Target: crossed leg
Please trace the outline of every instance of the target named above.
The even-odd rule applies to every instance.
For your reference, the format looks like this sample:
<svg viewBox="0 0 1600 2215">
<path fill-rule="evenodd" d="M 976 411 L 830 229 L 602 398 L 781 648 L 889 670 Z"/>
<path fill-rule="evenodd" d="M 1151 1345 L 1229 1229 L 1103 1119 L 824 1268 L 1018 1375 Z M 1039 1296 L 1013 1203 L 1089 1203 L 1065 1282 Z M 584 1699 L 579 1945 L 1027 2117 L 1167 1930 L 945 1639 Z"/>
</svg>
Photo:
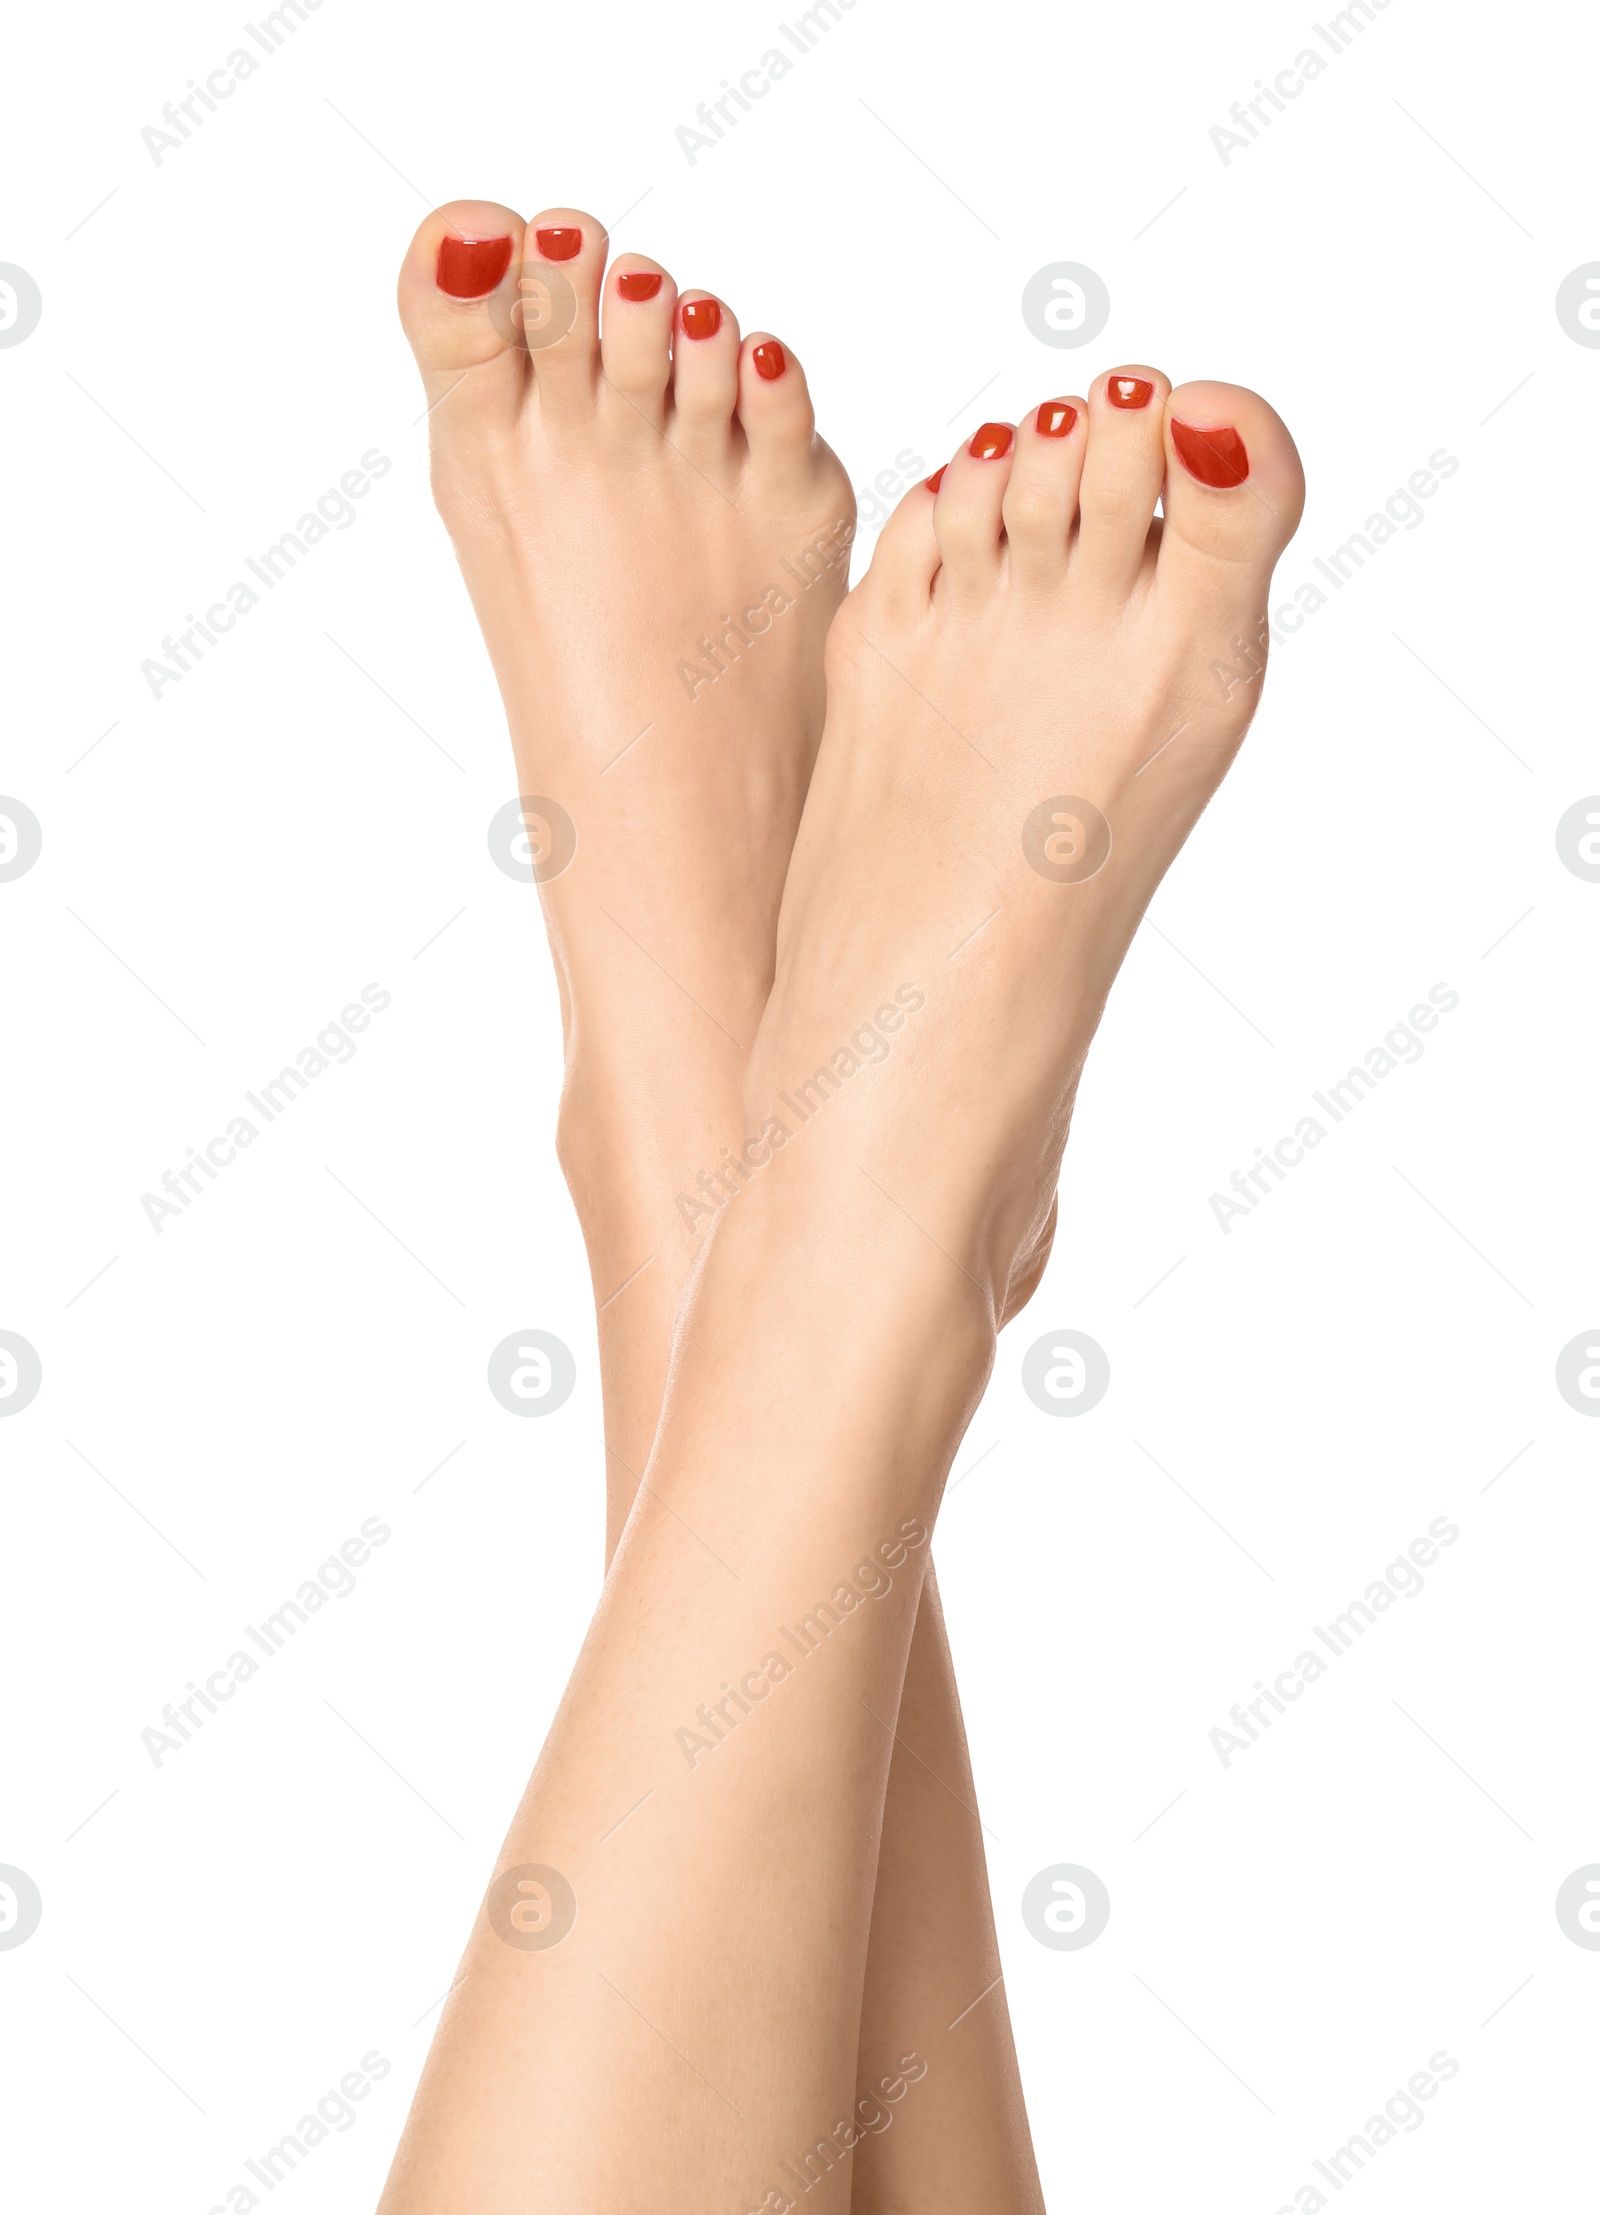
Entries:
<svg viewBox="0 0 1600 2215">
<path fill-rule="evenodd" d="M 854 2125 L 876 1891 L 888 1878 L 892 1735 L 907 1686 L 924 1548 L 944 1476 L 992 1360 L 995 1327 L 1038 1264 L 1075 1085 L 1102 1003 L 1146 901 L 1230 761 L 1255 704 L 1267 579 L 1300 509 L 1299 468 L 1283 426 L 1253 394 L 1122 370 L 1023 427 L 987 426 L 932 487 L 907 496 L 830 639 L 829 719 L 782 899 L 775 970 L 734 1132 L 756 1131 L 872 1017 L 894 1038 L 751 1167 L 714 1223 L 679 1317 L 664 1411 L 595 1621 L 503 1854 L 500 1882 L 526 1865 L 563 1872 L 581 1906 L 558 1947 L 523 1951 L 486 1914 L 475 1927 L 385 2199 L 389 2215 L 501 2206 L 789 2207 L 799 2187 L 834 2212 L 851 2204 L 852 2172 L 834 2153 Z M 548 889 L 569 1030 L 568 1165 L 576 1186 L 600 972 L 583 965 L 576 883 Z M 910 2101 L 931 2065 L 913 2047 L 890 2056 L 882 2097 Z M 554 689 L 584 692 L 591 735 L 611 702 L 589 668 Z M 545 692 L 507 685 L 512 721 L 540 725 Z M 497 634 L 476 592 L 505 686 L 516 629 Z M 995 2204 L 1006 2172 L 945 2205 Z M 932 2202 L 883 2182 L 882 2207 Z M 592 564 L 585 581 L 601 603 L 616 580 Z M 583 529 L 568 532 L 568 567 L 583 573 Z M 675 1025 L 641 1012 L 652 1039 Z"/>
<path fill-rule="evenodd" d="M 841 597 L 853 501 L 839 464 L 815 439 L 802 370 L 778 339 L 740 336 L 730 311 L 636 255 L 607 266 L 604 231 L 580 210 L 550 210 L 531 225 L 491 204 L 455 203 L 421 227 L 401 275 L 401 306 L 433 406 L 434 481 L 504 690 L 523 794 L 556 797 L 577 825 L 577 856 L 543 890 L 568 1039 L 559 1146 L 588 1244 L 599 1318 L 608 1461 L 608 1560 L 622 1531 L 657 1430 L 674 1319 L 705 1225 L 739 1188 L 743 1068 L 770 985 L 779 895 L 822 723 L 821 639 Z M 904 1700 L 877 1710 L 893 1777 L 880 1847 L 860 2052 L 863 2083 L 896 2082 L 893 2060 L 914 2050 L 935 2073 L 937 2097 L 871 2108 L 848 2166 L 856 2213 L 973 2205 L 1026 2215 L 1041 2207 L 1002 1989 L 969 1763 L 932 1575 L 916 1615 Z"/>
</svg>

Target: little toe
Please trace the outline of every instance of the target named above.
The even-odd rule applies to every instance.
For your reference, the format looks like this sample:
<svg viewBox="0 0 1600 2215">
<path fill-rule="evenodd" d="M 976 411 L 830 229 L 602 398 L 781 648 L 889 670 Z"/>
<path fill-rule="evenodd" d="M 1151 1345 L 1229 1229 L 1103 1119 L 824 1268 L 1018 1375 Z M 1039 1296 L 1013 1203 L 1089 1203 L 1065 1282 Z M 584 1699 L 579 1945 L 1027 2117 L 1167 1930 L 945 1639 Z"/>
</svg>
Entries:
<svg viewBox="0 0 1600 2215">
<path fill-rule="evenodd" d="M 464 200 L 445 204 L 424 219 L 407 250 L 398 280 L 398 305 L 402 324 L 422 372 L 430 408 L 450 395 L 450 422 L 510 417 L 522 399 L 526 380 L 526 356 L 516 341 L 514 261 L 523 230 L 523 218 L 496 203 Z"/>
<path fill-rule="evenodd" d="M 940 552 L 934 522 L 938 484 L 945 474 L 943 468 L 912 488 L 899 502 L 880 531 L 858 594 L 865 616 L 881 615 L 895 624 L 911 622 L 927 614 L 940 567 Z"/>
<path fill-rule="evenodd" d="M 1079 532 L 1072 559 L 1073 574 L 1088 589 L 1125 599 L 1144 568 L 1164 472 L 1163 414 L 1170 383 L 1159 371 L 1143 366 L 1121 367 L 1094 381 L 1089 394 L 1087 444 L 1079 493 Z"/>
<path fill-rule="evenodd" d="M 770 333 L 757 332 L 744 338 L 738 357 L 737 413 L 747 438 L 753 470 L 759 479 L 779 489 L 786 478 L 801 486 L 812 482 L 815 417 L 804 371 L 792 349 Z"/>
<path fill-rule="evenodd" d="M 541 412 L 557 420 L 592 413 L 599 384 L 599 303 L 608 249 L 606 229 L 591 215 L 568 207 L 542 211 L 525 229 L 519 278 L 523 338 L 531 356 Z"/>
<path fill-rule="evenodd" d="M 942 472 L 934 510 L 934 526 L 941 558 L 940 594 L 948 594 L 956 604 L 987 597 L 994 590 L 1001 572 L 1002 505 L 1011 474 L 1016 432 L 1011 424 L 997 422 L 981 425 Z"/>
<path fill-rule="evenodd" d="M 1061 583 L 1067 575 L 1069 544 L 1077 512 L 1078 493 L 1087 441 L 1088 407 L 1085 400 L 1063 398 L 1042 402 L 1019 426 L 1013 462 L 1002 505 L 1007 547 L 1008 577 L 1022 589 L 1049 591 Z"/>
</svg>

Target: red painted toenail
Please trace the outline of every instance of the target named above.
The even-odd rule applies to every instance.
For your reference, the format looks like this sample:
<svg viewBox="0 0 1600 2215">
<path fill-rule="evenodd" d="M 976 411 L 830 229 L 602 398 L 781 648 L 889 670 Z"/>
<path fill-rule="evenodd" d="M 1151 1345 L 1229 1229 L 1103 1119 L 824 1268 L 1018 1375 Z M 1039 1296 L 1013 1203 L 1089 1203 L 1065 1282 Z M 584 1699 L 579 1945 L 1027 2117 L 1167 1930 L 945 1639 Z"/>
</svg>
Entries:
<svg viewBox="0 0 1600 2215">
<path fill-rule="evenodd" d="M 480 240 L 447 235 L 439 244 L 436 273 L 437 287 L 456 299 L 477 299 L 494 291 L 510 265 L 513 247 L 510 235 Z"/>
<path fill-rule="evenodd" d="M 1036 429 L 1043 436 L 1055 438 L 1068 436 L 1077 421 L 1078 411 L 1074 406 L 1063 401 L 1041 403 L 1036 416 Z"/>
<path fill-rule="evenodd" d="M 1201 430 L 1173 418 L 1171 425 L 1174 446 L 1186 469 L 1203 484 L 1215 488 L 1230 488 L 1243 483 L 1249 475 L 1249 459 L 1243 440 L 1232 426 Z"/>
<path fill-rule="evenodd" d="M 982 459 L 1001 458 L 1010 451 L 1014 435 L 1012 426 L 1002 423 L 986 423 L 979 428 L 970 442 L 968 451 L 973 457 Z"/>
<path fill-rule="evenodd" d="M 774 381 L 783 375 L 787 367 L 787 356 L 781 343 L 776 340 L 759 343 L 752 351 L 752 359 L 760 377 L 768 381 Z"/>
<path fill-rule="evenodd" d="M 642 302 L 655 298 L 660 292 L 663 280 L 659 272 L 620 273 L 616 282 L 621 297 L 632 302 Z"/>
<path fill-rule="evenodd" d="M 554 262 L 563 262 L 576 257 L 584 243 L 581 228 L 566 226 L 536 229 L 535 237 L 539 252 L 544 259 Z"/>
<path fill-rule="evenodd" d="M 948 465 L 943 465 L 934 473 L 925 480 L 926 489 L 936 495 L 944 478 Z"/>
<path fill-rule="evenodd" d="M 1138 410 L 1148 405 L 1153 396 L 1154 387 L 1152 382 L 1137 377 L 1114 377 L 1107 382 L 1107 397 L 1111 405 L 1124 410 Z"/>
<path fill-rule="evenodd" d="M 701 340 L 714 336 L 721 327 L 722 315 L 720 304 L 716 299 L 707 297 L 680 303 L 680 320 L 685 335 L 692 339 Z"/>
</svg>

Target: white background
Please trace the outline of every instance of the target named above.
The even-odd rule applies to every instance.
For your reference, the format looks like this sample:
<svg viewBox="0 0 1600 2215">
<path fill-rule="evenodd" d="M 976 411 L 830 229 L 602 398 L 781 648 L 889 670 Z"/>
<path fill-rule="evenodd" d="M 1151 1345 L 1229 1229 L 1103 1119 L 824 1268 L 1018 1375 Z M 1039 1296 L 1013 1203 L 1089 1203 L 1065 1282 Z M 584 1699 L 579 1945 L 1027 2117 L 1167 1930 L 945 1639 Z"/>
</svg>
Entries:
<svg viewBox="0 0 1600 2215">
<path fill-rule="evenodd" d="M 1207 133 L 1311 41 L 1312 12 L 1258 5 L 930 8 L 863 0 L 755 111 L 691 167 L 673 131 L 772 44 L 779 16 L 753 7 L 405 10 L 329 0 L 221 111 L 157 166 L 139 132 L 241 40 L 228 7 L 33 11 L 12 33 L 0 252 L 41 286 L 40 328 L 4 352 L 8 734 L 0 783 L 43 823 L 42 860 L 1 892 L 8 1126 L 1 1322 L 39 1349 L 44 1387 L 0 1432 L 8 1616 L 1 1855 L 40 1886 L 43 1924 L 0 1962 L 0 2069 L 17 2206 L 203 2215 L 368 2051 L 392 2071 L 275 2196 L 304 2215 L 372 2204 L 466 1926 L 597 1592 L 602 1490 L 592 1319 L 579 1239 L 552 1154 L 558 1015 L 532 896 L 490 865 L 485 829 L 514 788 L 497 694 L 426 481 L 420 393 L 391 305 L 395 264 L 428 204 L 462 194 L 577 206 L 796 344 L 853 483 L 1128 359 L 1258 386 L 1298 435 L 1311 501 L 1280 578 L 1291 589 L 1440 447 L 1460 471 L 1280 653 L 1247 751 L 1156 901 L 1089 1063 L 1045 1286 L 1006 1340 L 940 1526 L 940 1559 L 986 1821 L 1007 1981 L 1048 2196 L 1056 2206 L 1271 2212 L 1441 2048 L 1461 2070 L 1353 2187 L 1367 2210 L 1572 2204 L 1593 2091 L 1599 1961 L 1557 1928 L 1556 1885 L 1600 1854 L 1593 1571 L 1599 1431 L 1555 1391 L 1558 1350 L 1600 1321 L 1592 1109 L 1597 887 L 1560 865 L 1555 822 L 1600 782 L 1591 668 L 1599 360 L 1557 325 L 1556 285 L 1600 250 L 1592 204 L 1594 47 L 1575 11 L 1472 12 L 1399 0 L 1227 166 Z M 358 510 L 192 674 L 153 701 L 139 667 L 371 447 L 393 462 Z M 1460 1006 L 1325 1144 L 1225 1237 L 1207 1199 L 1441 981 Z M 1207 1736 L 1440 1515 L 1460 1540 L 1288 1716 L 1224 1771 Z M 159 1770 L 139 1737 L 370 1516 L 393 1532 L 357 1581 Z M 139 1203 L 370 981 L 393 995 L 358 1046 L 157 1236 Z M 578 1389 L 546 1422 L 514 1420 L 485 1389 L 489 1349 L 532 1325 L 575 1348 Z M 1101 272 L 1113 315 L 1086 357 L 1049 352 L 1021 322 L 1022 285 L 1056 259 Z M 1110 1887 L 1111 1926 L 1087 1952 L 1048 1952 L 1021 1924 L 1023 1885 L 1056 1862 L 1086 1863 Z M 1026 1346 L 1068 1326 L 1107 1348 L 1112 1388 L 1092 1414 L 1053 1421 L 1018 1386 Z"/>
</svg>

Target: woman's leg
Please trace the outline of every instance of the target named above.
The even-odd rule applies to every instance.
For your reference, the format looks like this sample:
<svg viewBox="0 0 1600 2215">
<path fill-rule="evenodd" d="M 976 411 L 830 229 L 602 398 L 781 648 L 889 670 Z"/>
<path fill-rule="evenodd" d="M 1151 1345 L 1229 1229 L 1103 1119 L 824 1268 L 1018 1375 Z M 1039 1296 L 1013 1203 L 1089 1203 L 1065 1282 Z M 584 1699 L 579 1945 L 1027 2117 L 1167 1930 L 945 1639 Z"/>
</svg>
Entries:
<svg viewBox="0 0 1600 2215">
<path fill-rule="evenodd" d="M 780 1101 L 796 1119 L 721 1220 L 679 1328 L 671 1386 L 652 1460 L 572 1684 L 516 1823 L 436 2044 L 386 2205 L 396 2212 L 522 2200 L 525 2205 L 789 2206 L 795 2181 L 837 2209 L 848 2195 L 835 2156 L 861 2129 L 850 2115 L 873 1869 L 919 1580 L 901 1573 L 926 1528 L 1018 1272 L 1035 1266 L 1080 1063 L 1138 915 L 1231 758 L 1257 701 L 1270 567 L 1299 516 L 1300 470 L 1284 428 L 1254 395 L 1126 370 L 1096 384 L 1091 402 L 1044 410 L 1019 447 L 993 426 L 953 463 L 941 494 L 905 501 L 832 647 L 830 726 L 786 890 L 776 982 L 747 1086 L 747 1128 Z M 882 2095 L 919 2079 L 924 2055 L 907 2053 Z M 526 1927 L 507 1904 L 518 1884 L 530 1888 Z M 1150 527 L 1165 477 L 1165 532 Z"/>
<path fill-rule="evenodd" d="M 554 210 L 525 231 L 508 210 L 462 202 L 422 227 L 402 278 L 402 307 L 435 407 L 435 477 L 507 696 L 523 794 L 559 797 L 578 829 L 577 856 L 544 890 L 563 983 L 570 1055 L 560 1146 L 588 1243 L 599 1318 L 608 1466 L 607 1559 L 624 1524 L 657 1427 L 675 1312 L 687 1268 L 734 1183 L 726 1165 L 744 1140 L 741 1072 L 770 981 L 778 895 L 821 722 L 820 637 L 842 591 L 849 490 L 827 450 L 815 448 L 800 370 L 784 348 L 780 375 L 765 375 L 727 316 L 707 340 L 684 336 L 671 278 L 634 255 L 606 270 L 604 233 L 582 211 Z M 925 1608 L 916 1633 L 919 1726 L 892 1758 L 907 1787 L 891 1803 L 890 1855 L 908 1894 L 874 1935 L 872 1976 L 883 1992 L 882 2022 L 932 2023 L 920 1931 L 937 1914 L 947 1961 L 998 1966 L 959 1713 L 939 1611 Z M 921 2103 L 913 2126 L 872 2136 L 870 2164 L 891 2202 L 912 2189 L 900 2170 L 918 2142 L 917 2176 L 1016 2176 L 1015 2196 L 990 2200 L 999 2215 L 1040 2206 L 1003 1995 L 997 1990 L 963 2027 L 964 2100 Z M 639 647 L 652 634 L 693 641 L 730 607 L 760 609 L 774 580 L 794 605 L 721 636 L 716 682 L 685 680 Z M 573 317 L 566 332 L 524 354 L 511 335 L 532 314 Z M 921 2209 L 962 2204 L 930 2183 L 914 2193 Z M 931 1768 L 953 1788 L 929 1805 L 919 1787 Z M 440 269 L 457 290 L 490 276 L 479 301 L 440 291 Z M 603 729 L 641 740 L 625 749 L 592 740 Z M 824 568 L 813 550 L 832 541 L 840 556 Z M 697 406 L 678 422 L 678 383 Z M 494 237 L 513 242 L 495 273 Z M 552 422 L 527 418 L 548 396 Z M 547 265 L 540 238 L 563 250 Z M 666 482 L 639 484 L 657 464 Z"/>
<path fill-rule="evenodd" d="M 975 1795 L 951 1656 L 930 1562 L 913 1632 L 906 1685 L 898 1720 L 881 1719 L 893 1741 L 866 1972 L 859 2077 L 864 2089 L 913 2047 L 933 2064 L 938 2096 L 884 2107 L 854 2153 L 854 2215 L 908 2208 L 925 2215 L 970 2209 L 978 2192 L 989 2215 L 1032 2215 L 1043 2208 L 1003 1987 Z M 591 1173 L 574 1176 L 573 1192 L 587 1233 L 600 1322 L 608 1452 L 608 1559 L 627 1519 L 657 1426 L 677 1300 L 691 1252 L 663 1211 L 623 1204 L 647 1148 L 616 1138 L 601 1148 Z M 651 1252 L 658 1257 L 620 1298 L 613 1296 Z M 742 1133 L 738 1103 L 730 1100 L 726 1120 L 735 1142 Z M 592 1138 L 600 1110 L 585 1125 Z"/>
<path fill-rule="evenodd" d="M 801 1176 L 774 1176 L 720 1226 L 682 1322 L 673 1382 L 653 1457 L 568 1691 L 509 1837 L 442 2022 L 383 2206 L 385 2215 L 488 2208 L 742 2210 L 807 2202 L 836 2214 L 849 2207 L 857 2111 L 860 2013 L 885 1784 L 923 1563 L 940 1486 L 985 1377 L 992 1342 L 984 1302 L 963 1279 L 931 1278 L 919 1254 L 885 1255 L 877 1222 L 853 1212 L 854 1162 L 833 1177 L 819 1157 Z M 913 2048 L 869 2057 L 876 2102 L 915 2098 L 927 2058 Z M 528 1929 L 511 1920 L 522 1883 Z"/>
</svg>

